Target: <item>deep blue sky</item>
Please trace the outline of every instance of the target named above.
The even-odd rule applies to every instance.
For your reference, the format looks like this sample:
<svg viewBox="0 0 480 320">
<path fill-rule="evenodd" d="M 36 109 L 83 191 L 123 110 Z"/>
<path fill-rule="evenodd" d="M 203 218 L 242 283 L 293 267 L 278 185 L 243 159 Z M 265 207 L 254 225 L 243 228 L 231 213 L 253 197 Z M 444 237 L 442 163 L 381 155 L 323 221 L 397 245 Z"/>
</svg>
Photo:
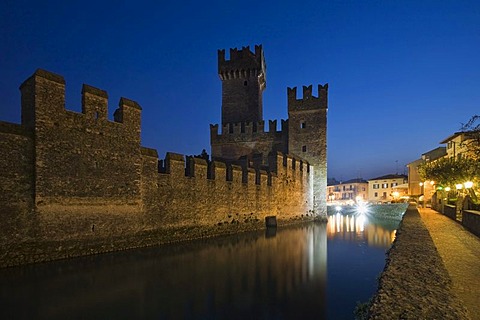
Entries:
<svg viewBox="0 0 480 320">
<path fill-rule="evenodd" d="M 2 0 L 0 6 L 0 121 L 20 122 L 20 102 L 19 85 L 39 67 L 64 75 L 67 83 L 67 109 L 80 111 L 82 82 L 108 91 L 110 119 L 121 95 L 137 101 L 142 107 L 142 145 L 158 149 L 161 158 L 168 151 L 197 155 L 204 147 L 209 151 L 209 123 L 220 123 L 221 107 L 221 83 L 217 75 L 217 49 L 263 44 L 267 65 L 267 88 L 264 95 L 264 119 L 287 119 L 286 87 L 329 82 L 328 143 L 328 176 L 344 180 L 357 177 L 370 178 L 403 170 L 405 164 L 418 158 L 422 153 L 437 147 L 440 141 L 455 131 L 473 115 L 480 113 L 480 1 L 290 1 L 77 1 L 40 1 Z"/>
</svg>

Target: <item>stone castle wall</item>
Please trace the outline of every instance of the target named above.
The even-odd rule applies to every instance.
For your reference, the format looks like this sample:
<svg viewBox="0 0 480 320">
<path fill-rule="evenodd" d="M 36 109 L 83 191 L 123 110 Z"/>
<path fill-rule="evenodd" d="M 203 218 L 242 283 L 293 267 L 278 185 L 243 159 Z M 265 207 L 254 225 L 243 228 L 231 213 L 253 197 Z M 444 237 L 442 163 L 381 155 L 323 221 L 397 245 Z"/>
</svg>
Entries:
<svg viewBox="0 0 480 320">
<path fill-rule="evenodd" d="M 267 132 L 265 129 L 265 121 L 253 122 L 249 122 L 229 123 L 222 126 L 222 132 L 218 133 L 218 124 L 210 125 L 211 139 L 212 157 L 222 159 L 238 159 L 244 156 L 249 156 L 253 154 L 261 154 L 266 158 L 272 151 L 277 152 L 288 153 L 287 145 L 288 143 L 288 121 L 282 120 L 281 125 L 281 130 L 277 131 L 277 120 L 269 120 L 269 127 Z"/>
<path fill-rule="evenodd" d="M 288 146 L 288 152 L 300 156 L 311 164 L 315 169 L 313 180 L 313 184 L 315 203 L 315 210 L 322 216 L 326 215 L 327 165 L 327 116 L 328 104 L 327 100 L 328 90 L 328 84 L 323 85 L 318 85 L 318 95 L 316 98 L 312 93 L 312 86 L 303 86 L 303 98 L 297 99 L 297 88 L 287 88 L 288 102 L 289 127 Z"/>
<path fill-rule="evenodd" d="M 0 123 L 0 207 L 2 234 L 0 246 L 1 266 L 13 265 L 129 248 L 216 234 L 262 228 L 266 216 L 275 215 L 281 224 L 312 215 L 313 205 L 311 183 L 313 171 L 306 162 L 281 154 L 272 154 L 269 171 L 259 170 L 168 153 L 165 160 L 158 160 L 157 151 L 140 146 L 140 107 L 133 101 L 122 98 L 112 121 L 107 118 L 107 92 L 84 84 L 82 91 L 82 113 L 65 110 L 65 81 L 61 76 L 42 70 L 38 71 L 22 84 L 22 124 Z"/>
</svg>

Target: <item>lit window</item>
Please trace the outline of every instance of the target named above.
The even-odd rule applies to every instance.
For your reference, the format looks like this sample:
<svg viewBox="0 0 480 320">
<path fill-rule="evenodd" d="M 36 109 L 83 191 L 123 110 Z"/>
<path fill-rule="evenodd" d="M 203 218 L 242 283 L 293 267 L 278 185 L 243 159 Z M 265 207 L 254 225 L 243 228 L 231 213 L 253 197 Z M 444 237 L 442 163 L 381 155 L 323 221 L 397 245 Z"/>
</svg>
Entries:
<svg viewBox="0 0 480 320">
<path fill-rule="evenodd" d="M 388 183 L 383 183 L 382 186 L 382 188 L 388 188 Z"/>
<path fill-rule="evenodd" d="M 302 121 L 300 124 L 300 128 L 302 129 L 306 128 L 306 122 Z"/>
<path fill-rule="evenodd" d="M 379 189 L 379 184 L 373 184 L 373 189 Z"/>
</svg>

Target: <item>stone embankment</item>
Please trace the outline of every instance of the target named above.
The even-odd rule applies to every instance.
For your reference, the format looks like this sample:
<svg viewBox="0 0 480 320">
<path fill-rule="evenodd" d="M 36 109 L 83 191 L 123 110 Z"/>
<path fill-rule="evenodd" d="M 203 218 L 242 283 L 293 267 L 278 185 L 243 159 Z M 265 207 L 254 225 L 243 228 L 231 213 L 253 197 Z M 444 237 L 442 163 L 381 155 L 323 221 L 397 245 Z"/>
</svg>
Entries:
<svg viewBox="0 0 480 320">
<path fill-rule="evenodd" d="M 372 302 L 369 312 L 369 319 L 472 319 L 454 289 L 452 281 L 432 238 L 416 207 L 411 205 L 407 209 L 393 244 L 389 251 L 385 268 L 379 280 L 379 288 Z"/>
</svg>

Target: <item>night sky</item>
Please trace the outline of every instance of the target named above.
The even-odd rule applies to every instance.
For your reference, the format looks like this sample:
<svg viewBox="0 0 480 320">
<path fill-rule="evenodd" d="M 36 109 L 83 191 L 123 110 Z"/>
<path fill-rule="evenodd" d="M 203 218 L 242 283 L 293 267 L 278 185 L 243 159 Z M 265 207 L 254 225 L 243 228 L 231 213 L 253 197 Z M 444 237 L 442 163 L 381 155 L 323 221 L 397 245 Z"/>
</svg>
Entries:
<svg viewBox="0 0 480 320">
<path fill-rule="evenodd" d="M 20 98 L 19 85 L 39 67 L 64 76 L 67 83 L 67 109 L 81 111 L 81 84 L 86 83 L 107 91 L 109 95 L 109 114 L 110 120 L 121 96 L 137 101 L 142 107 L 142 145 L 157 149 L 162 159 L 167 151 L 198 155 L 204 147 L 209 152 L 209 124 L 221 122 L 221 83 L 217 74 L 217 49 L 263 44 L 267 66 L 267 88 L 264 94 L 264 119 L 287 119 L 287 87 L 329 83 L 328 142 L 328 176 L 344 180 L 360 177 L 367 179 L 390 173 L 403 173 L 406 164 L 419 158 L 421 154 L 437 147 L 440 141 L 459 129 L 473 114 L 480 114 L 480 1 L 291 1 L 77 1 L 36 1 L 2 0 L 0 6 L 0 120 L 20 123 Z"/>
</svg>

